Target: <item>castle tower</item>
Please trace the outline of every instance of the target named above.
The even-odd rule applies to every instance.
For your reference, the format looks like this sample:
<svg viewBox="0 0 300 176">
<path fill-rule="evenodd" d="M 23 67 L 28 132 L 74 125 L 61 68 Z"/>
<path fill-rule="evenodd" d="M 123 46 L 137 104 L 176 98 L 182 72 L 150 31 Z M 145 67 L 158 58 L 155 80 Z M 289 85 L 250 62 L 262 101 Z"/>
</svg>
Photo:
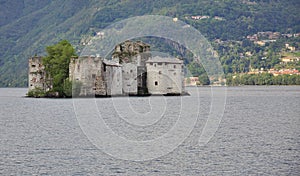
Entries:
<svg viewBox="0 0 300 176">
<path fill-rule="evenodd" d="M 164 58 L 156 56 L 156 57 L 150 59 L 146 62 L 147 72 L 147 87 L 150 94 L 154 94 L 179 95 L 184 93 L 184 85 L 183 81 L 184 76 L 183 67 L 183 61 L 176 58 Z"/>
<path fill-rule="evenodd" d="M 33 56 L 35 57 L 29 58 L 29 65 L 28 84 L 29 90 L 32 90 L 37 88 L 41 89 L 45 91 L 47 91 L 46 76 L 45 69 L 43 65 L 42 64 L 42 57 L 38 56 Z"/>
<path fill-rule="evenodd" d="M 114 59 L 118 58 L 120 62 L 123 66 L 122 68 L 123 78 L 123 90 L 125 94 L 130 94 L 134 95 L 139 94 L 139 95 L 148 93 L 147 92 L 147 86 L 146 81 L 147 77 L 146 68 L 146 61 L 151 57 L 150 50 L 150 46 L 147 44 L 140 41 L 126 41 L 116 46 L 113 55 L 113 59 Z"/>
</svg>

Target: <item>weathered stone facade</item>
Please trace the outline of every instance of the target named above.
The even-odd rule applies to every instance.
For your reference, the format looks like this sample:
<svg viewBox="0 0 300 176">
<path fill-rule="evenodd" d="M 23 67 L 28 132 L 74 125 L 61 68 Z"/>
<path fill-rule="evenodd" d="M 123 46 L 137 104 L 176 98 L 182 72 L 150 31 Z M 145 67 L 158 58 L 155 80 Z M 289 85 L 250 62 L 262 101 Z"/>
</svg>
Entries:
<svg viewBox="0 0 300 176">
<path fill-rule="evenodd" d="M 69 78 L 74 81 L 77 81 L 82 83 L 80 94 L 80 96 L 90 96 L 92 95 L 101 96 L 122 95 L 122 73 L 121 66 L 117 63 L 103 59 L 99 57 L 91 56 L 83 56 L 78 58 L 72 58 L 69 67 Z"/>
<path fill-rule="evenodd" d="M 104 76 L 102 72 L 104 67 L 101 58 L 92 56 L 81 56 L 83 57 L 76 58 L 72 58 L 70 62 L 69 69 L 69 78 L 74 81 L 82 82 L 80 94 L 81 96 L 96 95 L 94 94 L 102 95 L 106 95 L 106 90 L 104 82 Z"/>
<path fill-rule="evenodd" d="M 122 79 L 123 81 L 122 74 L 122 68 L 120 64 L 112 61 L 106 60 L 104 60 L 104 71 L 105 75 L 104 80 L 106 88 L 106 94 L 110 96 L 117 95 L 122 95 L 123 93 L 123 84 Z"/>
<path fill-rule="evenodd" d="M 184 93 L 184 82 L 183 61 L 176 58 L 169 58 L 155 57 L 150 59 L 146 62 L 147 74 L 147 84 L 148 92 L 151 94 L 180 94 Z"/>
<path fill-rule="evenodd" d="M 133 95 L 142 94 L 147 94 L 146 79 L 146 61 L 151 57 L 150 50 L 150 46 L 140 41 L 134 42 L 130 41 L 126 41 L 116 46 L 113 55 L 113 59 L 118 59 L 123 66 L 122 68 L 123 78 L 123 88 L 124 94 L 129 94 Z"/>
<path fill-rule="evenodd" d="M 116 46 L 112 57 L 115 58 L 119 58 L 122 64 L 123 63 L 130 63 L 134 62 L 141 65 L 144 63 L 141 63 L 149 58 L 144 58 L 150 56 L 145 54 L 150 52 L 150 45 L 147 44 L 140 41 L 133 42 L 131 41 L 126 41 L 122 43 Z M 139 56 L 140 53 L 144 53 L 144 54 Z M 136 60 L 141 59 L 138 61 Z"/>
<path fill-rule="evenodd" d="M 49 79 L 47 79 L 47 75 L 46 74 L 45 69 L 42 63 L 42 57 L 38 56 L 33 56 L 35 57 L 29 58 L 29 62 L 28 64 L 29 68 L 28 75 L 28 84 L 29 90 L 32 90 L 37 88 L 42 90 L 47 91 L 51 88 L 51 80 Z"/>
<path fill-rule="evenodd" d="M 73 80 L 82 82 L 81 92 L 80 96 L 87 96 L 91 95 L 102 96 L 129 95 L 161 94 L 180 94 L 184 93 L 184 84 L 183 61 L 175 58 L 165 58 L 159 57 L 149 58 L 145 66 L 139 66 L 135 63 L 126 63 L 120 64 L 113 61 L 90 56 L 75 58 L 71 58 L 70 71 L 70 78 Z"/>
<path fill-rule="evenodd" d="M 132 63 L 124 63 L 122 68 L 123 80 L 123 88 L 124 94 L 137 94 L 138 89 L 137 78 L 137 68 L 136 64 Z"/>
</svg>

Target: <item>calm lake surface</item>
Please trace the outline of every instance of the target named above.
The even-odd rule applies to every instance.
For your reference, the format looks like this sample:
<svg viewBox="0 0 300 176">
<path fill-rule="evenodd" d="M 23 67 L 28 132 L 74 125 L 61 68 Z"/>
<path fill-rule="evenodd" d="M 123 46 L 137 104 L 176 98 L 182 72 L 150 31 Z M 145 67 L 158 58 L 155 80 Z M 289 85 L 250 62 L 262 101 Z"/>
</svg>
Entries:
<svg viewBox="0 0 300 176">
<path fill-rule="evenodd" d="M 45 99 L 23 98 L 28 89 L 19 88 L 15 89 L 5 88 L 0 89 L 0 175 L 300 175 L 300 86 L 286 86 L 254 87 L 228 87 L 224 114 L 215 134 L 205 145 L 198 145 L 198 141 L 210 112 L 212 91 L 210 87 L 188 88 L 192 96 L 186 97 L 125 97 L 97 99 L 95 101 L 100 113 L 107 124 L 117 134 L 127 139 L 140 141 L 155 139 L 167 132 L 176 124 L 180 111 L 185 111 L 183 118 L 191 117 L 198 114 L 198 118 L 189 136 L 172 151 L 154 159 L 143 161 L 135 161 L 119 159 L 106 153 L 95 145 L 84 133 L 77 118 L 73 99 Z M 127 109 L 124 103 L 129 102 L 131 109 L 141 114 L 154 113 L 153 117 L 148 116 L 141 120 Z M 182 100 L 188 100 L 191 108 L 180 109 Z M 179 134 L 170 137 L 177 141 Z M 155 105 L 150 106 L 151 100 L 156 101 Z M 76 99 L 83 103 L 88 100 L 82 99 Z M 123 148 L 124 153 L 131 150 L 127 148 Z M 133 121 L 140 124 L 129 125 Z M 141 124 L 146 121 L 151 125 Z M 159 119 L 161 113 L 166 115 Z M 164 111 L 160 111 L 162 106 Z M 156 146 L 152 146 L 154 151 Z"/>
</svg>

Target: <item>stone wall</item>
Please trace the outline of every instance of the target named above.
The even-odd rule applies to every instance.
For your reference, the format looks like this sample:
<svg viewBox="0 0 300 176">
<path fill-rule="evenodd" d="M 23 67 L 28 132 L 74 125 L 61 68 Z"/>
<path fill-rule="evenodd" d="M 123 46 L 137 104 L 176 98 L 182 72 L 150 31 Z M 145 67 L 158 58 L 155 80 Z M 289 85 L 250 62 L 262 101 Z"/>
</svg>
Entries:
<svg viewBox="0 0 300 176">
<path fill-rule="evenodd" d="M 147 44 L 140 41 L 126 41 L 116 46 L 113 55 L 113 60 L 115 59 L 119 60 L 122 65 L 123 65 L 122 69 L 123 77 L 123 88 L 124 94 L 134 94 L 132 95 L 141 94 L 147 94 L 146 80 L 147 76 L 146 71 L 146 62 L 150 57 L 151 56 L 150 51 L 150 46 Z"/>
<path fill-rule="evenodd" d="M 34 56 L 36 57 L 29 58 L 29 63 L 28 83 L 29 90 L 34 90 L 32 89 L 38 88 L 44 90 L 45 92 L 47 88 L 46 83 L 46 75 L 44 66 L 42 64 L 42 57 Z"/>
<path fill-rule="evenodd" d="M 147 44 L 140 41 L 134 41 L 136 42 L 130 41 L 126 41 L 116 46 L 113 54 L 113 58 L 119 58 L 121 63 L 133 63 L 133 62 L 137 64 L 137 61 L 136 61 L 138 57 L 134 57 L 141 53 L 146 53 L 150 51 L 150 46 Z"/>
<path fill-rule="evenodd" d="M 122 67 L 118 63 L 111 61 L 106 60 L 99 57 L 89 56 L 82 56 L 78 58 L 71 58 L 69 69 L 69 76 L 71 80 L 76 81 L 82 83 L 81 89 L 80 96 L 107 96 L 122 95 Z"/>
<path fill-rule="evenodd" d="M 88 56 L 81 56 L 83 57 L 75 58 L 71 58 L 71 60 L 69 68 L 69 76 L 73 81 L 77 81 L 82 83 L 81 89 L 80 96 L 85 96 L 102 95 L 106 95 L 106 89 L 103 71 L 104 67 L 102 60 L 100 57 Z"/>
<path fill-rule="evenodd" d="M 175 58 L 167 58 L 155 57 L 150 59 L 146 62 L 147 74 L 147 87 L 150 94 L 182 94 L 184 91 L 183 79 L 184 75 L 183 70 L 183 61 Z"/>
<path fill-rule="evenodd" d="M 133 63 L 124 63 L 122 67 L 122 73 L 123 79 L 122 85 L 123 83 L 123 93 L 126 94 L 137 94 L 138 91 L 137 86 L 137 65 Z"/>
<path fill-rule="evenodd" d="M 104 60 L 104 69 L 105 77 L 106 91 L 108 96 L 112 96 L 121 95 L 123 94 L 122 69 L 121 65 L 118 64 L 110 61 Z"/>
</svg>

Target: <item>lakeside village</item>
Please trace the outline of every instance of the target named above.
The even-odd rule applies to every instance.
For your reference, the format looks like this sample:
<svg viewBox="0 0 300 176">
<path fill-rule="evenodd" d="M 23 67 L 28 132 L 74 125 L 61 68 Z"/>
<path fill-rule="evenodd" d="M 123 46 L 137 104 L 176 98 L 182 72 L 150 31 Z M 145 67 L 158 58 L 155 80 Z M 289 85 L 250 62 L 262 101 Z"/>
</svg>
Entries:
<svg viewBox="0 0 300 176">
<path fill-rule="evenodd" d="M 227 78 L 226 85 L 237 85 L 244 84 L 255 85 L 255 83 L 246 83 L 248 82 L 241 83 L 238 80 L 236 84 L 231 84 L 231 80 L 242 77 L 253 77 L 257 78 L 263 74 L 268 74 L 279 79 L 282 77 L 291 76 L 295 78 L 300 76 L 300 46 L 299 41 L 300 37 L 300 33 L 292 33 L 292 30 L 287 29 L 286 33 L 282 33 L 274 31 L 263 31 L 250 35 L 244 36 L 243 39 L 237 40 L 227 40 L 215 39 L 211 43 L 220 56 L 220 60 Z M 185 16 L 185 19 L 195 22 L 201 21 L 212 20 L 216 22 L 219 21 L 226 21 L 226 19 L 220 16 L 198 15 L 194 15 L 190 16 Z M 286 85 L 295 84 L 300 85 L 300 79 L 298 82 L 292 81 L 290 83 L 278 81 L 278 82 L 273 84 L 279 85 L 281 84 Z M 256 4 L 255 2 L 241 1 L 246 4 Z M 190 80 L 197 80 L 197 77 Z M 265 83 L 269 85 L 274 83 Z"/>
<path fill-rule="evenodd" d="M 76 96 L 96 96 L 98 97 L 130 95 L 138 96 L 153 95 L 186 95 L 184 87 L 184 69 L 183 60 L 175 58 L 152 57 L 150 53 L 150 47 L 149 45 L 139 41 L 135 42 L 129 41 L 125 41 L 125 42 L 115 47 L 111 61 L 97 56 L 91 56 L 71 57 L 69 65 L 69 78 L 72 82 L 76 82 L 77 87 L 73 87 L 73 96 L 76 91 Z M 36 56 L 29 59 L 29 92 L 33 92 L 37 90 L 44 92 L 50 91 L 53 87 L 53 80 L 50 75 L 46 73 L 45 67 L 42 61 L 42 57 Z M 55 97 L 61 97 L 58 92 L 52 92 L 52 94 L 46 96 Z M 32 95 L 36 97 L 43 97 L 43 95 Z"/>
<path fill-rule="evenodd" d="M 246 36 L 242 41 L 226 41 L 216 40 L 212 43 L 217 48 L 220 55 L 220 60 L 224 68 L 224 71 L 226 75 L 226 84 L 234 86 L 239 85 L 300 85 L 300 47 L 299 41 L 300 37 L 300 33 L 290 33 L 286 34 L 278 32 L 267 31 L 265 32 L 259 32 L 255 34 Z"/>
<path fill-rule="evenodd" d="M 246 36 L 244 41 L 223 41 L 219 39 L 215 40 L 212 44 L 217 48 L 220 55 L 220 60 L 226 75 L 226 80 L 215 80 L 214 84 L 210 85 L 223 85 L 220 83 L 225 82 L 227 86 L 250 85 L 300 85 L 300 58 L 299 43 L 300 33 L 292 34 L 283 34 L 276 32 L 267 31 L 265 32 L 259 32 L 256 34 Z M 185 86 L 194 86 L 201 85 L 204 83 L 197 77 L 187 77 L 185 80 Z M 193 16 L 190 18 L 197 20 L 206 19 L 206 17 L 202 18 L 204 16 Z M 277 50 L 270 52 L 270 45 L 275 45 Z M 249 46 L 243 46 L 243 42 L 248 43 Z M 288 43 L 289 40 L 294 41 Z M 259 52 L 256 51 L 259 48 Z"/>
</svg>

